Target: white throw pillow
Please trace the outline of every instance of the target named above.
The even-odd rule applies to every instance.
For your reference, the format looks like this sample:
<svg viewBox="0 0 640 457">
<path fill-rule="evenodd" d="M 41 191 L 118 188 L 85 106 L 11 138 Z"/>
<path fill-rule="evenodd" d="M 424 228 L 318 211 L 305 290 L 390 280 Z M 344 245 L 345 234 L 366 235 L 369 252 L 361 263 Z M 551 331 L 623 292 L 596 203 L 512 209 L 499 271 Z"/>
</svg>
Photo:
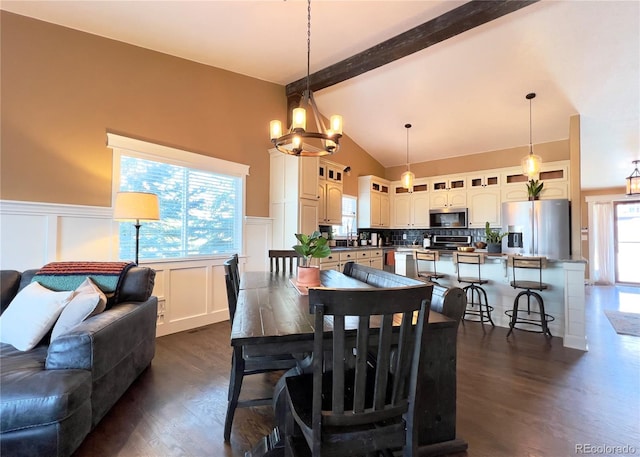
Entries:
<svg viewBox="0 0 640 457">
<path fill-rule="evenodd" d="M 85 281 L 74 291 L 73 297 L 63 310 L 53 328 L 51 340 L 55 339 L 80 323 L 90 316 L 103 312 L 106 306 L 107 298 L 103 292 L 99 289 L 91 279 L 87 277 Z"/>
<path fill-rule="evenodd" d="M 0 317 L 0 341 L 9 344 L 22 351 L 28 351 L 36 346 L 52 327 L 74 292 L 70 291 L 55 292 L 44 287 L 37 282 L 33 282 L 20 291 Z"/>
</svg>

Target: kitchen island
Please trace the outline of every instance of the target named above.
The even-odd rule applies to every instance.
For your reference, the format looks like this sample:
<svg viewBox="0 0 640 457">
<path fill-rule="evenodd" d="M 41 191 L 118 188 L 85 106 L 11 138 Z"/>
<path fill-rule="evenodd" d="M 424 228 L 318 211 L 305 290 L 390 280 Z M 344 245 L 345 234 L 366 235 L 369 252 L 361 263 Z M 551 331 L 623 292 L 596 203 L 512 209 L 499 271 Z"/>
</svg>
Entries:
<svg viewBox="0 0 640 457">
<path fill-rule="evenodd" d="M 563 338 L 563 346 L 588 351 L 585 327 L 585 292 L 584 283 L 586 262 L 583 258 L 558 259 L 547 259 L 547 266 L 542 273 L 542 280 L 549 288 L 541 292 L 545 305 L 546 313 L 555 317 L 555 321 L 548 323 L 551 334 Z M 494 307 L 492 318 L 496 325 L 509 328 L 509 318 L 504 312 L 513 308 L 514 299 L 521 290 L 510 287 L 512 272 L 507 261 L 507 255 L 488 254 L 482 249 L 475 252 L 486 254 L 485 261 L 481 269 L 481 277 L 490 281 L 483 287 L 488 294 L 489 305 Z M 461 287 L 457 280 L 457 266 L 453 261 L 453 251 L 440 251 L 440 259 L 437 263 L 437 271 L 447 276 L 437 282 L 446 287 Z M 414 252 L 426 252 L 426 250 L 407 247 L 397 249 L 395 253 L 395 273 L 415 278 Z M 518 279 L 538 280 L 537 271 L 525 271 L 519 270 Z M 463 272 L 472 270 L 465 270 L 471 265 L 462 265 Z"/>
</svg>

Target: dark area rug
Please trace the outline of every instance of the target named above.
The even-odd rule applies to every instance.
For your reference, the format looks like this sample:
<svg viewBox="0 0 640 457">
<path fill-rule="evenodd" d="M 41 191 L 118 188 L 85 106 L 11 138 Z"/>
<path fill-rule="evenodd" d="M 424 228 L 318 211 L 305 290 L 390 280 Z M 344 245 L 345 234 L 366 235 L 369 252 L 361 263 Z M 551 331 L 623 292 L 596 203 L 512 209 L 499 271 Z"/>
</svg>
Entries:
<svg viewBox="0 0 640 457">
<path fill-rule="evenodd" d="M 604 310 L 607 317 L 617 333 L 620 334 L 636 336 L 640 336 L 640 314 L 623 312 L 610 310 Z"/>
</svg>

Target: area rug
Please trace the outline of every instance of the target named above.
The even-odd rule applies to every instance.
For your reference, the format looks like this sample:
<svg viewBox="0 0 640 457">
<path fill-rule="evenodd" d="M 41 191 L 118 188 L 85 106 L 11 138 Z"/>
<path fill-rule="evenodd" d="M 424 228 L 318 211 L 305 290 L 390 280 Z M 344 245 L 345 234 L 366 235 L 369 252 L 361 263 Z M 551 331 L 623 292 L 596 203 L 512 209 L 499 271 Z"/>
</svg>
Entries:
<svg viewBox="0 0 640 457">
<path fill-rule="evenodd" d="M 640 336 L 640 314 L 623 312 L 617 311 L 607 310 L 604 312 L 617 333 L 620 334 L 636 336 Z"/>
</svg>

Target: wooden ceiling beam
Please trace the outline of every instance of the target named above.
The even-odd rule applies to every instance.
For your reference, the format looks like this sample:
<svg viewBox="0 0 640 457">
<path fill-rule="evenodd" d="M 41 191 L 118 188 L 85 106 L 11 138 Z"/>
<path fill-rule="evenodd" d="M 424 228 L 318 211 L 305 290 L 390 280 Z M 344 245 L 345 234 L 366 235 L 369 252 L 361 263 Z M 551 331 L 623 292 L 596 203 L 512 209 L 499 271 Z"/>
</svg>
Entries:
<svg viewBox="0 0 640 457">
<path fill-rule="evenodd" d="M 431 46 L 476 27 L 537 2 L 538 0 L 474 0 L 460 6 L 444 14 L 342 61 L 311 74 L 309 78 L 310 89 L 314 92 L 352 78 Z M 288 98 L 299 97 L 306 88 L 306 77 L 286 85 L 286 94 Z"/>
</svg>

